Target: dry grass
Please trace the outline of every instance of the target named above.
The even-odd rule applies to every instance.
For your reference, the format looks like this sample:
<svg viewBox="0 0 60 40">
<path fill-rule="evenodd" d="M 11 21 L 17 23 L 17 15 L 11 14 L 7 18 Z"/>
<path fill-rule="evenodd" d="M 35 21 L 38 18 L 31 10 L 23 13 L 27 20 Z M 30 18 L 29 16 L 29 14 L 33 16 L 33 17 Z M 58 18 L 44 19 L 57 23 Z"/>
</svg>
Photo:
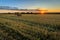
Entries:
<svg viewBox="0 0 60 40">
<path fill-rule="evenodd" d="M 22 35 L 22 36 L 18 36 L 18 37 L 17 36 L 15 40 L 18 40 L 18 37 L 21 37 L 25 39 L 19 39 L 19 40 L 60 40 L 60 29 L 59 28 L 60 28 L 60 18 L 59 17 L 60 17 L 60 15 L 22 15 L 22 16 L 18 17 L 12 14 L 12 16 L 11 15 L 0 15 L 0 24 L 2 25 L 3 24 L 4 26 L 8 27 L 6 28 L 5 31 L 7 28 L 10 28 L 10 30 L 18 31 L 19 35 Z M 4 31 L 3 30 L 0 30 L 0 32 L 2 33 L 2 35 L 7 35 L 5 33 L 3 33 Z M 12 37 L 11 39 L 14 39 L 12 35 L 13 35 L 13 33 L 10 33 Z M 9 32 L 6 32 L 6 33 L 9 33 Z M 1 29 L 1 28 L 0 28 Z M 17 33 L 17 32 L 16 32 Z M 17 35 L 17 34 L 16 34 Z M 1 36 L 0 37 L 1 37 Z M 2 38 L 3 38 L 3 37 Z"/>
</svg>

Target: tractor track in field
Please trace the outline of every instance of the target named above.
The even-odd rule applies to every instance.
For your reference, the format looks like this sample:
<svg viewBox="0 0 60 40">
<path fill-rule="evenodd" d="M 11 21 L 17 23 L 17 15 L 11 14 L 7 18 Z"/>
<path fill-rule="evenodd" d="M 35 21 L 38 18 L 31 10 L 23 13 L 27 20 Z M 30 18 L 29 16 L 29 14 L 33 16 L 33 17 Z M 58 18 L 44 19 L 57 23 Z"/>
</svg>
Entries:
<svg viewBox="0 0 60 40">
<path fill-rule="evenodd" d="M 5 27 L 7 26 L 1 23 L 0 24 L 0 40 L 30 40 L 30 39 L 25 37 L 18 32 L 18 31 L 8 27 Z"/>
<path fill-rule="evenodd" d="M 60 25 L 52 25 L 48 24 L 38 23 L 31 21 L 20 19 L 15 18 L 11 17 L 7 18 L 8 17 L 1 17 L 3 18 L 11 20 L 15 20 L 15 21 L 24 23 L 31 26 L 41 26 L 48 29 L 50 31 L 59 31 L 60 29 Z"/>
<path fill-rule="evenodd" d="M 0 27 L 0 30 L 2 30 L 4 32 L 8 33 L 9 36 L 6 37 L 6 36 L 3 35 L 4 33 L 2 34 L 1 32 L 0 35 L 3 37 L 3 39 L 6 38 L 6 40 L 8 40 L 10 38 L 10 40 L 16 39 L 15 40 L 31 40 L 28 38 L 25 37 L 19 33 L 19 32 L 13 29 L 5 26 L 5 25 L 1 26 L 2 24 L 0 25 L 1 27 Z M 17 19 L 18 18 L 8 17 L 8 18 L 7 17 L 0 17 L 0 18 L 3 18 L 3 19 L 8 19 L 8 20 L 16 21 L 16 22 L 23 22 L 25 24 L 29 25 L 29 26 L 38 26 L 39 25 L 39 26 L 43 26 L 46 27 L 48 30 L 50 30 L 50 31 L 56 31 L 56 28 L 54 28 L 55 26 L 53 25 L 54 27 L 52 27 L 52 25 L 49 24 L 41 24 L 41 23 L 36 23 L 37 22 L 29 21 L 29 20 Z M 40 35 L 39 38 L 43 40 L 43 39 L 45 40 L 44 38 L 46 37 L 41 37 L 40 33 L 38 35 Z M 48 37 L 48 39 L 51 39 Z M 14 34 L 13 36 L 12 34 Z M 11 39 L 10 37 L 12 37 Z M 2 27 L 4 27 L 2 28 Z M 48 28 L 48 27 L 50 27 Z M 60 30 L 60 29 L 59 29 Z M 5 30 L 5 31 L 4 31 Z M 24 32 L 24 31 L 23 31 Z M 27 33 L 27 32 L 26 32 Z M 2 35 L 1 34 L 2 34 Z M 43 35 L 44 36 L 44 35 Z M 46 38 L 47 39 L 47 38 Z M 53 39 L 53 38 L 52 39 Z"/>
</svg>

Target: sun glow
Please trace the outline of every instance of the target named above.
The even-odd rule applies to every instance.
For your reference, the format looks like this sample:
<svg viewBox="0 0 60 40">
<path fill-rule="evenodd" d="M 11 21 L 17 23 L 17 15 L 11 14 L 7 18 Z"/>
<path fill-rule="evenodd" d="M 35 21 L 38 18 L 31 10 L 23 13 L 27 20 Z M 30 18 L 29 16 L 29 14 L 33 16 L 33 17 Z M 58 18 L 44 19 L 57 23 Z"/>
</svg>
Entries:
<svg viewBox="0 0 60 40">
<path fill-rule="evenodd" d="M 43 8 L 41 9 L 39 9 L 41 14 L 45 14 L 47 11 L 47 9 Z"/>
<path fill-rule="evenodd" d="M 42 14 L 46 13 L 44 11 L 40 11 L 41 15 Z"/>
</svg>

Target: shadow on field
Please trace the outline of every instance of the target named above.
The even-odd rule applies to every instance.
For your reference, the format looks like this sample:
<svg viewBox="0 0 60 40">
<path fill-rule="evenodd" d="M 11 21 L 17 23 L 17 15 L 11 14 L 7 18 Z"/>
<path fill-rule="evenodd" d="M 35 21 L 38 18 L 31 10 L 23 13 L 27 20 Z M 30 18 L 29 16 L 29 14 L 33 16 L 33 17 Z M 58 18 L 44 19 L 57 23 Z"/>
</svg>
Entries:
<svg viewBox="0 0 60 40">
<path fill-rule="evenodd" d="M 11 28 L 9 28 L 5 25 L 0 23 L 0 40 L 30 40 L 30 39 L 25 37 L 19 33 L 19 32 Z"/>
</svg>

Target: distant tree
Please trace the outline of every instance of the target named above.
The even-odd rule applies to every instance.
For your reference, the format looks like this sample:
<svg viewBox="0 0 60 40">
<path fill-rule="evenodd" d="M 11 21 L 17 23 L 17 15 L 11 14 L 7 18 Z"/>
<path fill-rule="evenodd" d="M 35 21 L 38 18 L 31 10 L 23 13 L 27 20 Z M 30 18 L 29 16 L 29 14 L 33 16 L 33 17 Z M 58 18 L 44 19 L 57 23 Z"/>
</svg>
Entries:
<svg viewBox="0 0 60 40">
<path fill-rule="evenodd" d="M 9 11 L 8 14 L 11 14 Z"/>
<path fill-rule="evenodd" d="M 25 12 L 21 12 L 21 14 L 25 14 Z"/>
<path fill-rule="evenodd" d="M 21 16 L 21 13 L 17 12 L 14 13 L 16 14 L 14 15 Z"/>
<path fill-rule="evenodd" d="M 29 12 L 25 13 L 28 14 L 29 14 Z"/>
</svg>

